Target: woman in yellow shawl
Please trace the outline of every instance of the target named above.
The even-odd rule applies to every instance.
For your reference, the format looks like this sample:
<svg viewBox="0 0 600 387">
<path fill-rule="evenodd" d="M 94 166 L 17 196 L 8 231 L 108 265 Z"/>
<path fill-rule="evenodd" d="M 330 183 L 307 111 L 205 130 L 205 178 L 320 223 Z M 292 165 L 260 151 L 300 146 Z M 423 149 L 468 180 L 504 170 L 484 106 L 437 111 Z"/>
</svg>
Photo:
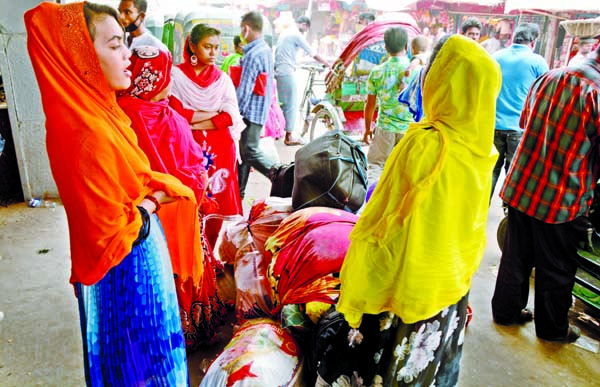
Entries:
<svg viewBox="0 0 600 387">
<path fill-rule="evenodd" d="M 424 385 L 452 386 L 457 384 L 464 333 L 468 295 L 472 277 L 478 267 L 484 253 L 491 171 L 497 157 L 493 144 L 495 103 L 501 82 L 500 71 L 496 63 L 480 45 L 462 36 L 454 35 L 440 41 L 435 48 L 423 82 L 424 120 L 410 126 L 406 135 L 396 147 L 387 162 L 380 181 L 350 236 L 351 243 L 341 271 L 341 293 L 337 310 L 342 313 L 348 325 L 337 336 L 343 336 L 346 348 L 327 352 L 318 370 L 317 386 L 343 385 L 388 386 Z"/>
</svg>

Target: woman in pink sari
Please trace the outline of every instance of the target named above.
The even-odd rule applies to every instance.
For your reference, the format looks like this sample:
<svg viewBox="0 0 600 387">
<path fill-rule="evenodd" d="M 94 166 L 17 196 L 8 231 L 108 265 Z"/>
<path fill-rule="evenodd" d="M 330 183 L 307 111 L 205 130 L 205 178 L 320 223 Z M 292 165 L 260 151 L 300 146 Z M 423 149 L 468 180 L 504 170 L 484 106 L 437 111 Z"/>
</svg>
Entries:
<svg viewBox="0 0 600 387">
<path fill-rule="evenodd" d="M 215 61 L 219 46 L 220 31 L 199 23 L 192 30 L 185 46 L 185 61 L 173 68 L 172 75 L 173 83 L 170 104 L 191 123 L 193 137 L 203 150 L 209 176 L 209 194 L 218 202 L 218 210 L 205 214 L 210 216 L 206 223 L 206 234 L 210 245 L 214 248 L 224 217 L 242 214 L 242 207 L 237 178 L 238 145 L 241 133 L 245 126 L 240 115 L 234 86 L 230 78 L 215 65 Z M 219 217 L 211 217 L 212 213 Z"/>
<path fill-rule="evenodd" d="M 131 125 L 137 136 L 138 144 L 147 156 L 152 170 L 170 174 L 192 189 L 202 209 L 211 205 L 206 196 L 207 176 L 203 151 L 193 138 L 187 121 L 169 106 L 168 97 L 170 91 L 172 60 L 170 53 L 151 46 L 140 46 L 133 49 L 129 69 L 132 74 L 132 83 L 128 89 L 119 93 L 118 103 L 131 120 Z M 193 350 L 202 344 L 211 343 L 216 337 L 218 331 L 224 320 L 226 309 L 217 292 L 214 264 L 216 260 L 206 241 L 202 228 L 202 218 L 183 223 L 181 208 L 173 208 L 169 216 L 164 216 L 168 208 L 164 207 L 159 216 L 164 229 L 174 265 L 175 280 L 180 313 L 187 349 Z M 197 267 L 193 276 L 185 280 L 177 274 L 178 261 L 194 260 Z M 196 227 L 194 240 L 183 238 L 191 221 Z M 201 254 L 191 254 L 196 250 Z"/>
</svg>

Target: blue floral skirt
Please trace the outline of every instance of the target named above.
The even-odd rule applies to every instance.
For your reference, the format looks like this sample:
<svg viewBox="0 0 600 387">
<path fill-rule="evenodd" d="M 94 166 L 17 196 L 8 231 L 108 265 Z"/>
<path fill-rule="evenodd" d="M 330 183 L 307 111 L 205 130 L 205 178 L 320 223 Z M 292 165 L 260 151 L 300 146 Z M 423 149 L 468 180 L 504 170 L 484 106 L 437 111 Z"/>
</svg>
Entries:
<svg viewBox="0 0 600 387">
<path fill-rule="evenodd" d="M 162 228 L 155 214 L 151 218 L 150 235 L 140 245 L 133 247 L 131 252 L 120 264 L 113 268 L 98 282 L 91 286 L 76 284 L 79 306 L 83 344 L 86 381 L 88 387 L 109 386 L 117 387 L 142 386 L 189 386 L 185 348 L 171 264 Z"/>
<path fill-rule="evenodd" d="M 434 317 L 412 324 L 405 324 L 396 316 L 388 312 L 377 315 L 363 315 L 363 320 L 358 330 L 360 336 L 353 347 L 349 345 L 350 329 L 345 321 L 329 328 L 329 333 L 336 331 L 318 363 L 316 387 L 347 386 L 357 387 L 366 386 L 388 387 L 407 386 L 457 386 L 467 315 L 468 293 L 457 303 L 446 308 Z"/>
</svg>

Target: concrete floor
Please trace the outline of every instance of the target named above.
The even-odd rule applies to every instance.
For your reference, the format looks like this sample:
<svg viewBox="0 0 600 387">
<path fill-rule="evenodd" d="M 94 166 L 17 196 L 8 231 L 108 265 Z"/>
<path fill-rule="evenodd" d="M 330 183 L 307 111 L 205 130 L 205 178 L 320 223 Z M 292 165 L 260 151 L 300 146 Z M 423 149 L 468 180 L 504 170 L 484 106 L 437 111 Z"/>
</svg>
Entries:
<svg viewBox="0 0 600 387">
<path fill-rule="evenodd" d="M 0 387 L 59 386 L 84 386 L 81 340 L 76 301 L 68 281 L 70 268 L 67 226 L 64 209 L 60 204 L 55 208 L 29 208 L 23 203 L 0 209 Z M 499 198 L 492 202 L 488 220 L 488 243 L 483 262 L 473 280 L 470 298 L 474 316 L 465 338 L 460 381 L 460 386 L 585 386 L 600 385 L 599 354 L 576 345 L 564 345 L 542 342 L 535 337 L 533 323 L 522 327 L 505 327 L 494 325 L 491 316 L 490 304 L 500 252 L 497 246 L 495 232 L 502 215 Z M 219 342 L 214 347 L 188 355 L 191 385 L 197 386 L 202 376 L 202 371 L 229 340 L 232 328 L 229 324 L 224 329 Z M 268 181 L 257 173 L 251 173 L 245 209 L 251 199 L 267 196 L 269 190 Z M 232 279 L 229 275 L 220 279 L 221 294 L 228 299 L 234 296 Z M 572 318 L 587 338 L 578 341 L 598 339 L 598 332 Z M 278 148 L 282 161 L 290 161 L 296 148 L 284 147 L 278 142 Z"/>
</svg>

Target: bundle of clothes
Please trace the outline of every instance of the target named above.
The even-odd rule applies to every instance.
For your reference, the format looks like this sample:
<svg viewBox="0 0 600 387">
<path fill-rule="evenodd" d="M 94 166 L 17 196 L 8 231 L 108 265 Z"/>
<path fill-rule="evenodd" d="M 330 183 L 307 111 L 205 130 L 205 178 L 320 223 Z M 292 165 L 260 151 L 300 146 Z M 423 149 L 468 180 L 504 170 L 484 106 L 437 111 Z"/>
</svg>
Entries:
<svg viewBox="0 0 600 387">
<path fill-rule="evenodd" d="M 221 260 L 233 266 L 237 289 L 236 304 L 236 316 L 241 325 L 226 348 L 211 365 L 204 376 L 201 386 L 297 386 L 314 385 L 316 380 L 315 372 L 320 355 L 327 349 L 322 337 L 327 336 L 322 327 L 331 325 L 331 315 L 339 315 L 334 321 L 339 325 L 345 321 L 335 310 L 340 288 L 339 273 L 350 242 L 348 237 L 358 218 L 354 213 L 326 207 L 311 207 L 293 212 L 291 198 L 270 197 L 255 201 L 246 220 L 241 217 L 228 225 L 221 237 L 219 252 Z"/>
</svg>

